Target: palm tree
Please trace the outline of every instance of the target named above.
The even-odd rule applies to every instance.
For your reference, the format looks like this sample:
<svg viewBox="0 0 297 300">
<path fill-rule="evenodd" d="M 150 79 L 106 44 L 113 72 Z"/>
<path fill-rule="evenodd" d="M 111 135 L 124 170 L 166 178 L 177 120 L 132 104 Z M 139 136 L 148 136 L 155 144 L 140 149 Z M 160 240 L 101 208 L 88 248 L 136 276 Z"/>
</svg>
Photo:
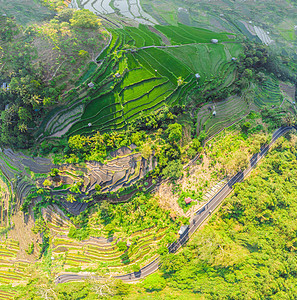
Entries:
<svg viewBox="0 0 297 300">
<path fill-rule="evenodd" d="M 26 132 L 28 129 L 26 124 L 22 123 L 21 125 L 20 123 L 18 127 L 21 132 Z"/>
<path fill-rule="evenodd" d="M 104 139 L 102 135 L 101 135 L 99 131 L 90 139 L 94 142 L 95 142 L 96 146 L 100 146 L 104 144 Z"/>
</svg>

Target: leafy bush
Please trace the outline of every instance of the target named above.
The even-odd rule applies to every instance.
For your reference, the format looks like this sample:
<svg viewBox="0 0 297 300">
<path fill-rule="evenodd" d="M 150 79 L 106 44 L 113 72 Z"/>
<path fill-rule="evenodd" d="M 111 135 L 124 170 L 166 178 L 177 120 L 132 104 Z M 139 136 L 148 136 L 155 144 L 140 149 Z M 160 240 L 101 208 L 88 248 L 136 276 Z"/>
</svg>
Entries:
<svg viewBox="0 0 297 300">
<path fill-rule="evenodd" d="M 27 250 L 25 250 L 28 255 L 29 255 L 33 254 L 34 250 L 34 243 L 32 242 L 29 246 Z"/>
<path fill-rule="evenodd" d="M 157 272 L 146 277 L 143 283 L 143 287 L 149 292 L 156 291 L 160 291 L 165 288 L 166 284 L 166 280 L 160 275 Z"/>
<path fill-rule="evenodd" d="M 162 174 L 164 177 L 169 179 L 176 180 L 180 178 L 183 174 L 182 170 L 183 168 L 180 160 L 175 160 L 177 161 L 170 161 L 167 166 L 163 169 Z"/>
<path fill-rule="evenodd" d="M 119 250 L 119 251 L 123 252 L 127 250 L 127 246 L 125 242 L 121 241 L 118 243 L 117 242 L 117 246 Z"/>
</svg>

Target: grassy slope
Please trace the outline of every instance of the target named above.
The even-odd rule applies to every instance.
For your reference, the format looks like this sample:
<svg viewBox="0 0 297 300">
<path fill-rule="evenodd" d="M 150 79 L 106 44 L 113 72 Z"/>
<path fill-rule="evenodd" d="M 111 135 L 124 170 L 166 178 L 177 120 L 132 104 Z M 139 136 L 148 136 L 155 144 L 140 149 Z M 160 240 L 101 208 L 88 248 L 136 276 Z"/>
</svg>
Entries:
<svg viewBox="0 0 297 300">
<path fill-rule="evenodd" d="M 8 16 L 14 16 L 19 24 L 23 25 L 27 25 L 41 22 L 47 19 L 47 20 L 53 18 L 54 12 L 43 6 L 36 1 L 20 0 L 9 0 L 1 4 L 0 9 L 0 15 L 5 14 Z"/>
</svg>

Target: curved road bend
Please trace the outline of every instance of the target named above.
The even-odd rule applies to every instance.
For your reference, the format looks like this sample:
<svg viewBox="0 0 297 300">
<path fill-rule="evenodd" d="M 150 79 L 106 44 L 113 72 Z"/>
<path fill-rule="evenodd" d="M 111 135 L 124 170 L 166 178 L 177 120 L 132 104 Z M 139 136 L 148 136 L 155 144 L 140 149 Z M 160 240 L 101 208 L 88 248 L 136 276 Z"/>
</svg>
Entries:
<svg viewBox="0 0 297 300">
<path fill-rule="evenodd" d="M 232 191 L 235 184 L 244 180 L 249 173 L 256 167 L 258 163 L 267 153 L 276 140 L 292 129 L 297 129 L 297 128 L 288 126 L 289 127 L 281 127 L 275 131 L 269 144 L 262 148 L 260 152 L 256 154 L 250 159 L 250 163 L 247 169 L 239 172 L 233 177 L 218 191 L 216 195 L 207 202 L 202 208 L 198 210 L 185 231 L 176 241 L 168 246 L 169 253 L 175 253 L 186 243 L 193 234 L 208 217 L 222 202 Z M 115 276 L 115 278 L 120 279 L 127 282 L 141 279 L 155 272 L 159 267 L 159 257 L 144 267 L 138 272 L 131 273 L 119 276 Z M 70 281 L 81 280 L 86 278 L 86 275 L 70 274 L 60 274 L 56 279 L 56 283 L 62 283 Z"/>
</svg>

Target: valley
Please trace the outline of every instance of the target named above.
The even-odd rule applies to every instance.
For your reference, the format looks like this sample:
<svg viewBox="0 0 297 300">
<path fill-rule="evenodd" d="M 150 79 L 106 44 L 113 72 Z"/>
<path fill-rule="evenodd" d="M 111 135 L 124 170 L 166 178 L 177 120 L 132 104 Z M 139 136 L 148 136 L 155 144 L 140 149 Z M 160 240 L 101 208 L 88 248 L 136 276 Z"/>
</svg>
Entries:
<svg viewBox="0 0 297 300">
<path fill-rule="evenodd" d="M 292 262 L 295 249 L 294 230 L 296 139 L 296 70 L 294 18 L 295 5 L 292 1 L 282 2 L 264 1 L 257 12 L 250 1 L 184 2 L 173 0 L 168 4 L 157 1 L 71 1 L 43 0 L 30 2 L 30 9 L 23 3 L 17 5 L 12 1 L 0 9 L 0 143 L 1 147 L 0 158 L 0 299 L 293 299 L 296 279 L 293 262 L 290 271 L 284 262 L 287 258 Z M 283 17 L 287 8 L 292 8 L 285 21 Z M 272 282 L 281 282 L 277 289 Z"/>
</svg>

